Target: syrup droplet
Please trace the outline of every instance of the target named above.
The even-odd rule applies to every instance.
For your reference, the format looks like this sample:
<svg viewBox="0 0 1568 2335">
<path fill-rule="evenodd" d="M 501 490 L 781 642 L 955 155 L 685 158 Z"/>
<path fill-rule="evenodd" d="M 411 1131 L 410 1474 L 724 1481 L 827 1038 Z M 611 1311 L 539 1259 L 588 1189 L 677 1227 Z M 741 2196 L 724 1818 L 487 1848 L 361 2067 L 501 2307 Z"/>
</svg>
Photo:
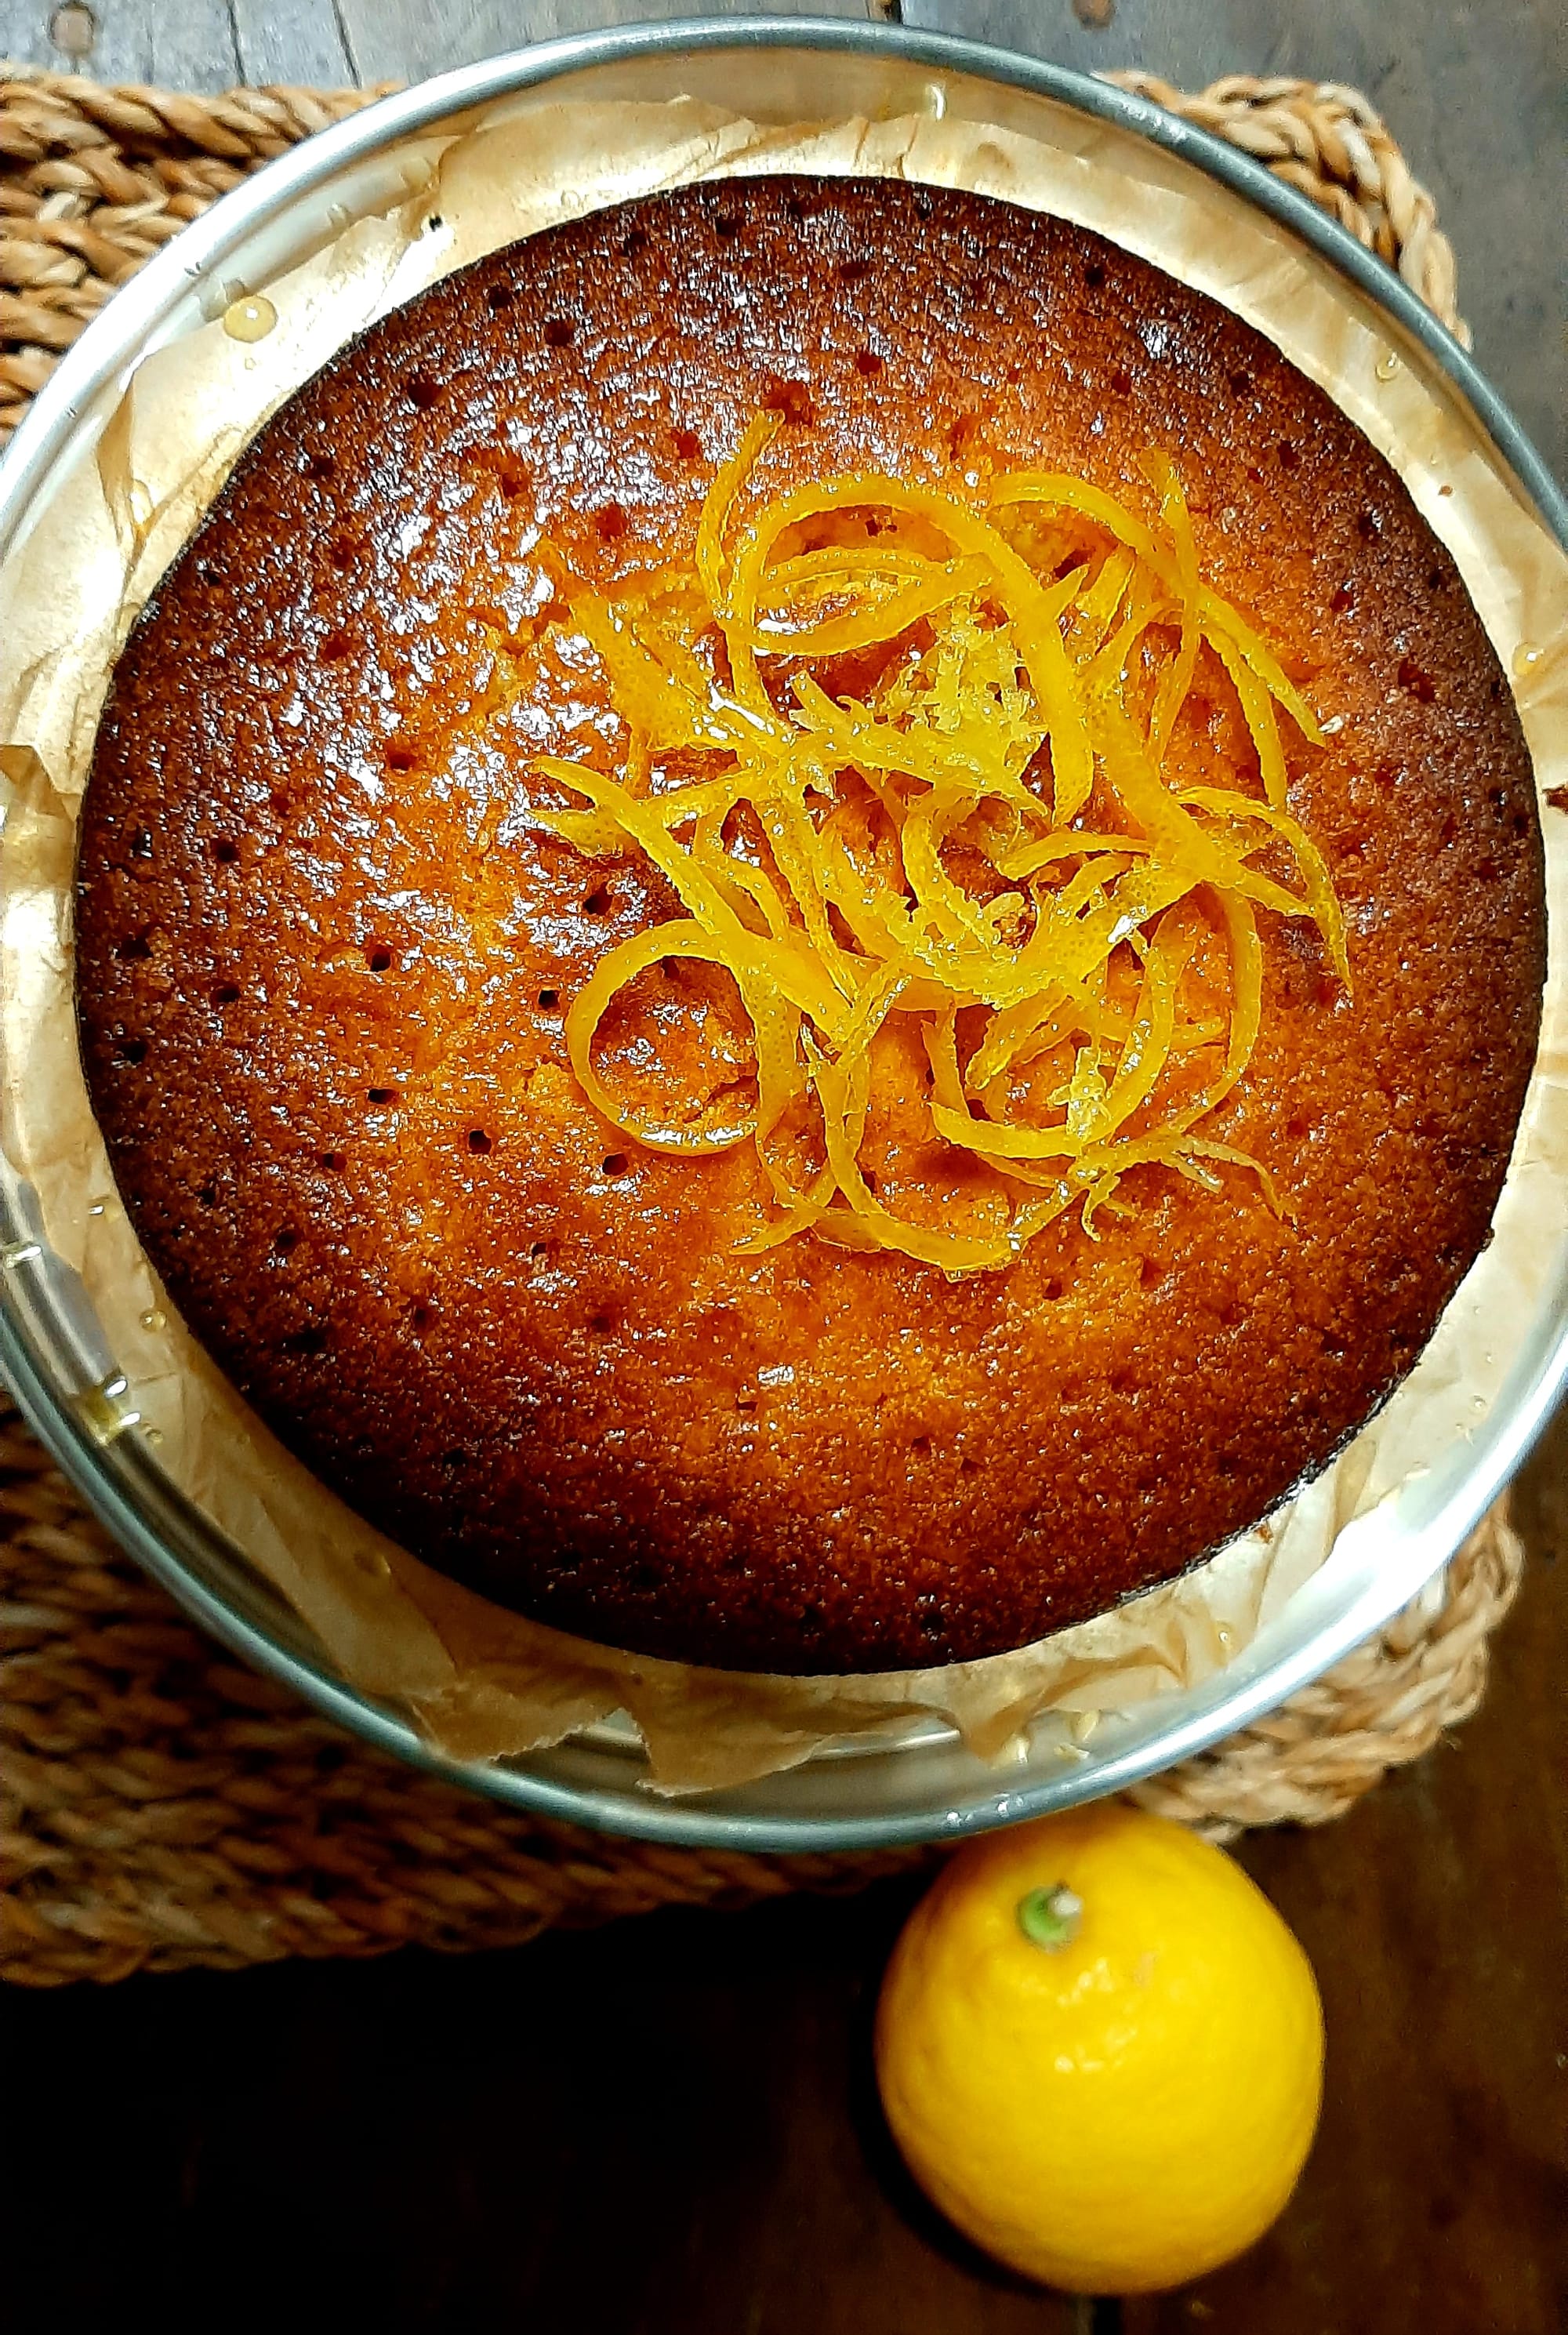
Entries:
<svg viewBox="0 0 1568 2335">
<path fill-rule="evenodd" d="M 35 1241 L 20 1241 L 9 1245 L 0 1251 L 0 1264 L 8 1269 L 21 1267 L 42 1255 L 42 1245 Z"/>
<path fill-rule="evenodd" d="M 1515 677 L 1523 677 L 1532 671 L 1544 654 L 1543 648 L 1536 644 L 1522 641 L 1515 648 L 1512 660 L 1512 669 Z"/>
<path fill-rule="evenodd" d="M 932 119 L 940 121 L 944 118 L 947 108 L 946 92 L 943 84 L 935 81 L 926 83 L 924 93 L 924 109 Z"/>
<path fill-rule="evenodd" d="M 166 1326 L 166 1316 L 160 1309 L 154 1307 L 147 1310 L 140 1316 L 141 1326 L 147 1331 L 154 1332 L 160 1331 Z"/>
<path fill-rule="evenodd" d="M 145 528 L 152 518 L 154 507 L 151 491 L 145 482 L 139 479 L 133 479 L 130 489 L 129 504 L 132 518 L 137 527 Z"/>
<path fill-rule="evenodd" d="M 154 1424 L 149 1423 L 144 1429 L 146 1440 L 150 1446 L 156 1447 L 164 1440 L 162 1429 Z"/>
<path fill-rule="evenodd" d="M 1374 370 L 1378 381 L 1385 383 L 1390 382 L 1401 369 L 1401 359 L 1393 350 L 1388 350 L 1377 360 Z"/>
<path fill-rule="evenodd" d="M 266 337 L 277 324 L 277 312 L 271 301 L 263 295 L 247 295 L 234 300 L 225 311 L 222 319 L 224 330 L 229 336 L 243 343 L 256 343 Z"/>
<path fill-rule="evenodd" d="M 98 1199 L 90 1205 L 87 1213 L 90 1217 L 101 1217 L 105 1214 L 107 1203 L 102 1199 Z"/>
<path fill-rule="evenodd" d="M 72 1397 L 73 1406 L 96 1442 L 107 1446 L 141 1420 L 140 1411 L 127 1406 L 124 1400 L 129 1383 L 122 1373 L 118 1373 Z"/>
</svg>

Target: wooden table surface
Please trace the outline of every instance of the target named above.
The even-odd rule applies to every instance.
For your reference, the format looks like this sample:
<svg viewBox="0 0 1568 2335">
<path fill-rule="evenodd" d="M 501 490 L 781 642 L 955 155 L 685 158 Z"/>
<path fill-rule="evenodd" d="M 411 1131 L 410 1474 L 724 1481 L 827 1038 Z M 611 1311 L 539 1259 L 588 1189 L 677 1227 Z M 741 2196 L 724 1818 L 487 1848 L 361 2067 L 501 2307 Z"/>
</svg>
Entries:
<svg viewBox="0 0 1568 2335">
<path fill-rule="evenodd" d="M 1177 2296 L 1118 2305 L 1030 2291 L 969 2254 L 912 2195 L 877 2121 L 866 2026 L 882 1962 L 914 1892 L 891 1884 L 841 1904 L 796 1900 L 738 1916 L 677 1913 L 460 1962 L 404 1953 L 379 1965 L 297 1965 L 0 2001 L 4 2147 L 0 2320 L 9 2335 L 109 2330 L 135 2316 L 182 2330 L 537 2329 L 548 2335 L 1560 2335 L 1568 2325 L 1568 1422 L 1560 1419 L 1524 1476 L 1518 1507 L 1534 1563 L 1520 1607 L 1499 1638 L 1490 1700 L 1457 1739 L 1325 1831 L 1253 1836 L 1240 1854 L 1307 1944 L 1325 1994 L 1331 2049 L 1324 2126 L 1299 2193 L 1273 2233 L 1244 2262 Z M 964 32 L 1089 68 L 1140 63 L 1190 89 L 1227 70 L 1354 81 L 1380 102 L 1455 241 L 1478 355 L 1561 476 L 1568 470 L 1562 222 L 1568 217 L 1568 8 L 1553 0 L 902 0 L 905 22 Z M 239 79 L 337 84 L 421 74 L 564 28 L 673 12 L 646 0 L 0 0 L 0 53 L 113 78 L 216 90 Z M 813 13 L 858 15 L 870 0 L 820 0 Z"/>
</svg>

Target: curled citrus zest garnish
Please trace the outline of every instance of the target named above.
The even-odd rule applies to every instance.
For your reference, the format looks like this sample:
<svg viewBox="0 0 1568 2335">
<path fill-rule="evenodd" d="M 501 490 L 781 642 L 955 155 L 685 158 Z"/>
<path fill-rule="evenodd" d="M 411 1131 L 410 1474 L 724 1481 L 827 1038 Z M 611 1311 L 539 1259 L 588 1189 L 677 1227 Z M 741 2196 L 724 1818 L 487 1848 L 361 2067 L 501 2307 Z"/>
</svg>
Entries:
<svg viewBox="0 0 1568 2335">
<path fill-rule="evenodd" d="M 1157 761 L 1163 760 L 1164 751 L 1190 688 L 1202 635 L 1198 618 L 1199 582 L 1196 554 L 1188 510 L 1178 475 L 1168 456 L 1153 449 L 1144 455 L 1144 467 L 1161 494 L 1161 516 L 1170 534 L 1179 589 L 1181 633 L 1177 657 L 1163 674 L 1149 728 L 1149 745 Z"/>
<path fill-rule="evenodd" d="M 708 494 L 700 518 L 695 552 L 696 570 L 709 605 L 716 613 L 727 604 L 730 581 L 730 563 L 724 539 L 732 508 L 758 459 L 779 428 L 782 416 L 776 411 L 765 410 L 754 415 L 731 460 L 721 469 Z"/>
<path fill-rule="evenodd" d="M 1244 1080 L 1263 1025 L 1261 909 L 1315 924 L 1338 979 L 1350 982 L 1345 925 L 1322 855 L 1285 806 L 1289 773 L 1279 716 L 1316 744 L 1316 719 L 1257 628 L 1203 579 L 1182 477 L 1164 452 L 1143 458 L 1157 509 L 1146 519 L 1088 481 L 1029 470 L 992 480 L 981 498 L 876 473 L 828 479 L 761 499 L 752 475 L 780 422 L 757 414 L 707 494 L 688 577 L 666 572 L 595 593 L 547 540 L 537 552 L 567 627 L 596 657 L 624 735 L 624 775 L 551 755 L 533 766 L 576 801 L 535 811 L 537 823 L 591 857 L 639 852 L 673 890 L 680 913 L 608 950 L 570 1004 L 565 1039 L 576 1078 L 605 1119 L 650 1149 L 694 1158 L 754 1145 L 778 1209 L 739 1245 L 754 1255 L 806 1232 L 849 1248 L 894 1251 L 955 1274 L 1004 1265 L 1047 1225 L 1076 1207 L 1087 1234 L 1130 1205 L 1119 1187 L 1130 1169 L 1157 1166 L 1214 1190 L 1222 1167 L 1248 1170 L 1277 1215 L 1286 1206 L 1262 1163 L 1217 1135 L 1214 1116 Z M 632 1108 L 595 1057 L 606 1012 L 624 990 L 663 961 L 682 958 L 722 969 L 750 1026 L 754 1073 L 704 1096 Z M 963 1204 L 911 1183 L 914 1215 L 892 1205 L 864 1158 L 879 1042 L 900 1018 L 924 1041 L 930 1091 L 902 1102 L 917 1149 L 950 1165 Z M 1257 757 L 1256 790 L 1170 780 L 1171 747 L 1206 650 L 1205 697 L 1227 682 Z"/>
</svg>

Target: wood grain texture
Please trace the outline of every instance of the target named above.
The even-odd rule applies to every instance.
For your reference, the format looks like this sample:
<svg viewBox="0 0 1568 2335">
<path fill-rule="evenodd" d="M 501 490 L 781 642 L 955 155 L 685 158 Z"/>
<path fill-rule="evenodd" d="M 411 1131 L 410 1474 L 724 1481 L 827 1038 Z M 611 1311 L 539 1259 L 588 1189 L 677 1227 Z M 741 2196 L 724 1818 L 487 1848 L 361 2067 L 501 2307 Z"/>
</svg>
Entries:
<svg viewBox="0 0 1568 2335">
<path fill-rule="evenodd" d="M 72 53 L 50 37 L 61 0 L 0 0 L 0 55 L 57 70 L 81 69 L 105 82 L 150 82 L 178 89 L 212 90 L 232 85 L 240 76 L 240 63 L 230 0 L 90 0 L 96 28 L 90 49 Z M 324 12 L 330 13 L 332 0 L 318 0 Z"/>
<path fill-rule="evenodd" d="M 1557 0 L 1317 0 L 1311 8 L 1288 8 L 1279 0 L 1117 0 L 1099 28 L 1082 21 L 1096 11 L 1070 0 L 902 0 L 904 23 L 969 35 L 1089 72 L 1142 66 L 1190 91 L 1226 73 L 1282 74 L 1354 84 L 1368 93 L 1389 119 L 1416 175 L 1429 187 L 1457 254 L 1463 308 L 1476 333 L 1476 354 L 1560 479 L 1568 476 L 1568 299 L 1560 223 L 1568 214 L 1568 10 Z"/>
<path fill-rule="evenodd" d="M 1536 1569 L 1499 1642 L 1492 1697 L 1456 1740 L 1323 1831 L 1250 1836 L 1241 1854 L 1307 1945 L 1324 1991 L 1330 2042 L 1325 2122 L 1300 2190 L 1275 2231 L 1244 2262 L 1178 2295 L 1099 2307 L 1028 2290 L 968 2251 L 924 2205 L 900 2170 L 876 2110 L 868 2025 L 883 1962 L 919 1884 L 894 1882 L 842 1904 L 796 1900 L 737 1916 L 666 1912 L 615 1929 L 456 1962 L 411 1952 L 374 1965 L 297 1964 L 0 1998 L 0 2053 L 7 2095 L 6 2335 L 98 2335 L 157 2294 L 164 2335 L 209 2335 L 218 2296 L 224 2335 L 346 2324 L 388 2335 L 498 2326 L 616 2335 L 1556 2335 L 1568 2321 L 1568 2146 L 1562 1983 L 1568 1885 L 1561 1785 L 1568 1747 L 1568 1420 L 1526 1474 L 1520 1505 Z"/>
<path fill-rule="evenodd" d="M 673 15 L 721 16 L 757 12 L 743 0 L 680 0 L 678 6 L 663 0 L 448 0 L 448 5 L 431 6 L 427 0 L 336 0 L 357 77 L 367 82 L 387 78 L 412 79 L 561 34 L 584 32 L 615 24 L 656 20 Z M 866 0 L 778 0 L 763 13 L 863 18 L 868 14 Z"/>
<path fill-rule="evenodd" d="M 1123 2305 L 1125 2335 L 1560 2335 L 1568 2320 L 1568 1817 L 1563 1788 L 1568 1752 L 1568 1415 L 1562 1412 L 1524 1476 L 1515 1502 L 1533 1565 L 1517 1609 L 1495 1639 L 1493 1682 L 1483 1711 L 1447 1745 L 1386 1783 L 1341 1823 L 1318 1832 L 1249 1836 L 1240 1855 L 1308 1947 L 1324 1997 L 1330 2058 L 1323 2127 L 1297 2195 L 1275 2230 L 1243 2262 L 1180 2294 Z"/>
<path fill-rule="evenodd" d="M 276 83 L 313 87 L 340 87 L 359 79 L 336 0 L 228 0 L 242 82 L 262 85 Z"/>
<path fill-rule="evenodd" d="M 1242 1855 L 1308 1945 L 1328 2003 L 1331 2069 L 1323 2131 L 1295 2201 L 1257 2253 L 1186 2294 L 1099 2308 L 1026 2291 L 963 2251 L 910 2194 L 880 2130 L 869 2075 L 866 2030 L 878 1973 L 912 1891 L 893 1884 L 847 1905 L 794 1902 L 737 1917 L 677 1914 L 457 1964 L 410 1953 L 377 1966 L 301 1965 L 0 2000 L 0 2079 L 6 2090 L 6 2335 L 93 2335 L 156 2304 L 164 2335 L 366 2325 L 382 2335 L 495 2325 L 616 2335 L 1556 2335 L 1568 2321 L 1568 1421 L 1561 1419 L 1522 1479 L 1518 1514 L 1536 1562 L 1515 1616 L 1499 1635 L 1490 1700 L 1456 1740 L 1322 1833 L 1252 1836 Z M 1560 259 L 1568 199 L 1562 0 L 1323 0 L 1310 12 L 1263 0 L 1122 0 L 1104 34 L 1086 30 L 1067 0 L 905 0 L 905 14 L 1092 67 L 1139 63 L 1192 88 L 1223 70 L 1273 70 L 1360 81 L 1378 97 L 1443 206 L 1482 360 L 1562 470 L 1566 466 Z M 342 0 L 100 0 L 93 73 L 216 89 L 240 76 L 309 81 L 427 71 L 557 26 L 567 10 Z M 56 66 L 44 5 L 0 0 L 0 50 Z"/>
<path fill-rule="evenodd" d="M 32 2133 L 9 2181 L 5 2320 L 9 2335 L 112 2327 L 135 2294 L 159 2294 L 166 2335 L 183 2335 L 221 2294 L 224 2335 L 291 2326 L 457 2330 L 508 2328 L 607 2335 L 1070 2335 L 1084 2314 L 979 2263 L 888 2179 L 869 2086 L 866 2028 L 877 1972 L 912 1893 L 872 1892 L 822 1921 L 803 1900 L 784 1904 L 776 1922 L 665 1920 L 460 1964 L 408 1955 L 354 1972 L 305 1965 L 0 2002 L 8 2096 L 32 2102 Z"/>
<path fill-rule="evenodd" d="M 50 34 L 61 0 L 0 0 L 0 56 L 56 70 L 81 69 L 103 81 L 156 82 L 178 89 L 216 92 L 240 81 L 327 86 L 417 78 L 557 35 L 634 21 L 759 13 L 757 0 L 91 0 L 96 30 L 87 49 L 64 48 Z M 772 0 L 760 13 L 859 18 L 885 13 L 876 0 Z"/>
<path fill-rule="evenodd" d="M 1568 474 L 1568 296 L 1556 224 L 1568 215 L 1568 8 L 1554 0 L 1321 0 L 1310 10 L 1282 8 L 1279 0 L 901 0 L 905 23 L 966 34 L 1092 72 L 1139 64 L 1192 90 L 1225 73 L 1283 73 L 1357 83 L 1386 111 L 1418 173 L 1431 188 L 1455 244 L 1479 359 L 1561 479 Z M 99 77 L 216 91 L 238 79 L 324 83 L 417 77 L 557 34 L 667 15 L 741 14 L 745 0 L 97 0 L 94 44 L 74 62 Z M 59 0 L 0 0 L 0 53 L 58 68 L 73 62 L 49 36 Z M 770 13 L 861 16 L 883 13 L 881 0 L 775 0 Z"/>
<path fill-rule="evenodd" d="M 1240 1854 L 1307 1945 L 1325 1995 L 1330 2042 L 1325 2121 L 1299 2192 L 1273 2233 L 1244 2261 L 1177 2295 L 1098 2306 L 1029 2291 L 966 2250 L 924 2205 L 897 2165 L 876 2108 L 869 2024 L 882 1964 L 919 1884 L 894 1882 L 843 1904 L 796 1900 L 738 1916 L 674 1914 L 457 1963 L 411 1952 L 373 1966 L 305 1964 L 0 1999 L 0 2051 L 8 2103 L 6 2335 L 71 2335 L 119 2323 L 156 2293 L 165 2335 L 208 2335 L 219 2295 L 225 2335 L 342 2324 L 421 2335 L 494 2324 L 609 2335 L 1558 2335 L 1568 2320 L 1568 2086 L 1563 1984 L 1567 1923 L 1568 1414 L 1524 1472 L 1517 1509 L 1534 1562 L 1522 1602 L 1497 1640 L 1491 1698 L 1455 1740 L 1321 1832 L 1251 1836 Z"/>
</svg>

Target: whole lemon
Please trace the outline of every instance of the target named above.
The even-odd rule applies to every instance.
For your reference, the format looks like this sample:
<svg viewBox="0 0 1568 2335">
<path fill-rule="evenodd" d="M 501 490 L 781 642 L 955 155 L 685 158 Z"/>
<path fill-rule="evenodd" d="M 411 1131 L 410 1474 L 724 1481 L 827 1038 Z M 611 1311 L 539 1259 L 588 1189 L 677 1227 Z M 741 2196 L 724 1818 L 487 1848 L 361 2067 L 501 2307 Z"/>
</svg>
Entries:
<svg viewBox="0 0 1568 2335">
<path fill-rule="evenodd" d="M 1080 2294 L 1135 2294 L 1184 2282 L 1234 2257 L 1266 2230 L 1286 2202 L 1312 2143 L 1321 2102 L 1323 2038 L 1320 1999 L 1305 1953 L 1263 1895 L 1231 1859 L 1180 1826 L 1109 1801 L 989 1836 L 958 1852 L 908 1920 L 886 1973 L 876 2022 L 876 2069 L 888 2122 L 915 2176 L 947 2217 L 987 2252 L 1036 2280 Z"/>
</svg>

